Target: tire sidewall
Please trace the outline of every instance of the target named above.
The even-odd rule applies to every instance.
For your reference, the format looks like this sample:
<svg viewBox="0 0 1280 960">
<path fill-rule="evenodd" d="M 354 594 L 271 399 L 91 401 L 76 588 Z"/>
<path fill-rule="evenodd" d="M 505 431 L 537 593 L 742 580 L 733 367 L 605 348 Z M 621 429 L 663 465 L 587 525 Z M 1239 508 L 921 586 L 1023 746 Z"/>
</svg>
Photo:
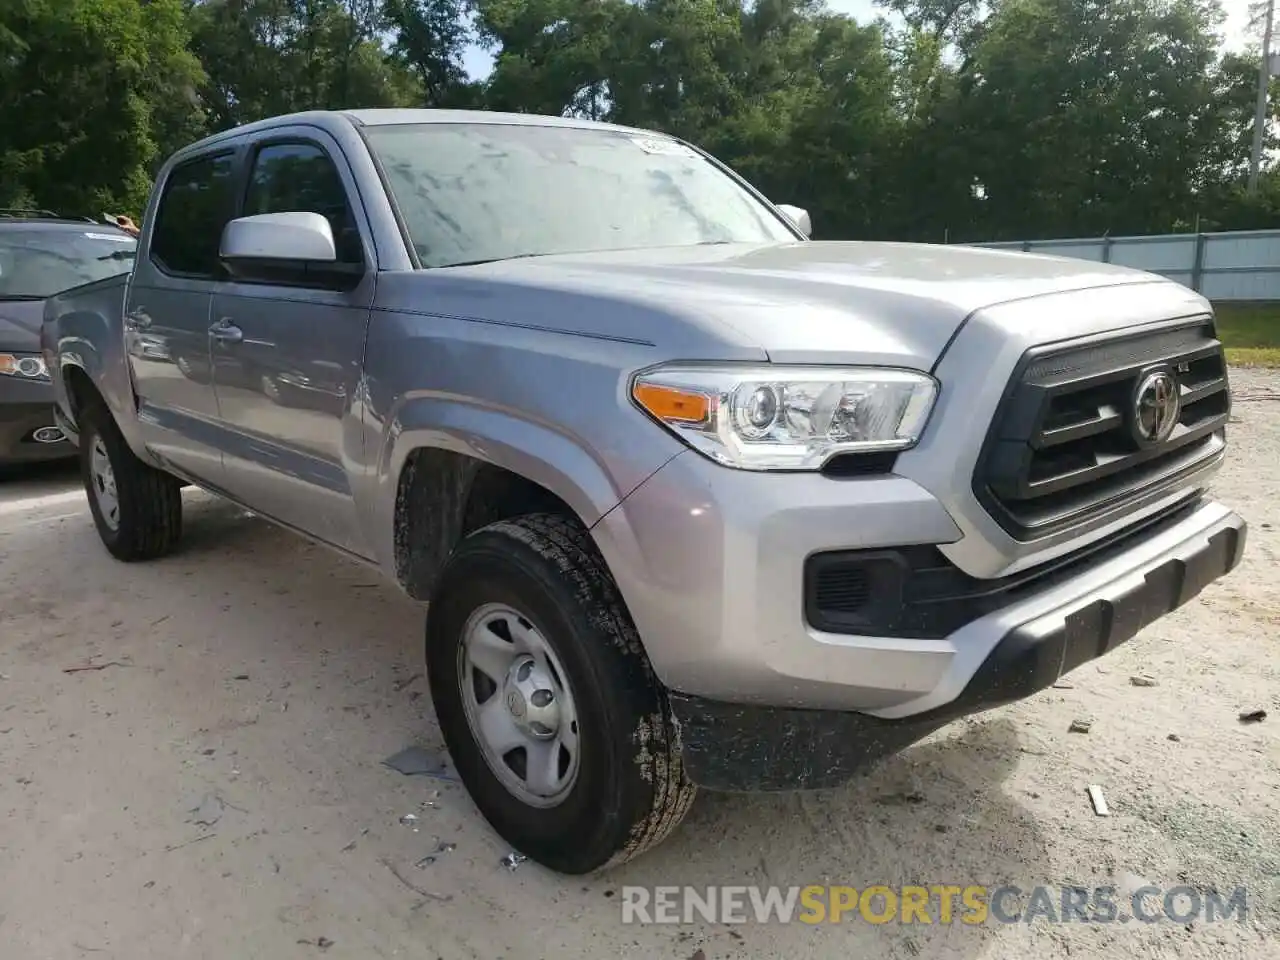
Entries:
<svg viewBox="0 0 1280 960">
<path fill-rule="evenodd" d="M 100 537 L 110 549 L 120 541 L 122 531 L 128 521 L 124 498 L 119 496 L 120 472 L 119 451 L 111 430 L 103 425 L 102 419 L 104 415 L 96 409 L 86 410 L 82 418 L 79 450 L 82 479 L 86 492 L 92 517 Z M 119 507 L 119 520 L 114 530 L 107 522 L 103 515 L 94 483 L 92 464 L 92 449 L 94 441 L 100 436 L 117 483 L 117 500 Z"/>
<path fill-rule="evenodd" d="M 474 800 L 499 833 L 511 838 L 521 837 L 521 852 L 564 872 L 581 874 L 602 865 L 626 839 L 626 832 L 652 808 L 654 784 L 644 777 L 639 757 L 646 744 L 641 730 L 658 712 L 653 691 L 630 686 L 612 661 L 634 653 L 607 648 L 616 640 L 601 634 L 548 560 L 513 537 L 487 530 L 474 534 L 447 567 L 430 606 L 427 633 L 428 676 L 437 715 L 455 765 Z M 467 622 L 474 611 L 488 603 L 504 603 L 528 618 L 553 648 L 570 684 L 578 721 L 579 765 L 577 780 L 565 800 L 552 808 L 533 808 L 512 795 L 490 769 L 469 726 L 463 706 L 456 659 Z"/>
</svg>

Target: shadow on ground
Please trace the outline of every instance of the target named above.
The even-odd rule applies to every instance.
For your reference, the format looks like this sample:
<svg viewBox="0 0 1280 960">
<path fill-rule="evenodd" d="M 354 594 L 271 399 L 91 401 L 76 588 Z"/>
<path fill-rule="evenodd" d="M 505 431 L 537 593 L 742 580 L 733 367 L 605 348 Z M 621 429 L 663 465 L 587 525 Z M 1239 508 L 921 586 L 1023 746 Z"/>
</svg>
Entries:
<svg viewBox="0 0 1280 960">
<path fill-rule="evenodd" d="M 861 890 L 874 885 L 957 886 L 1015 884 L 1024 888 L 1047 880 L 1039 871 L 1047 856 L 1047 841 L 1028 812 L 1003 788 L 1019 757 L 1017 728 L 1007 719 L 965 721 L 885 761 L 842 789 L 807 793 L 762 795 L 702 794 L 688 820 L 667 845 L 610 875 L 616 885 L 752 885 L 767 886 L 848 885 Z M 846 915 L 843 925 L 879 955 L 976 956 L 990 929 L 962 925 L 873 925 Z M 930 908 L 937 921 L 936 898 Z"/>
</svg>

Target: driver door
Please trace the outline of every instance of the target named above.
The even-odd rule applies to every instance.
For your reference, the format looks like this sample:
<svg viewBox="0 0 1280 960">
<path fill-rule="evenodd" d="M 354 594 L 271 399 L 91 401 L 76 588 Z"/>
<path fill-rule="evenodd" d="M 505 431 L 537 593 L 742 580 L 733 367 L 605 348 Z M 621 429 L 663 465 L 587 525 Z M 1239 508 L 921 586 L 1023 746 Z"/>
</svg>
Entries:
<svg viewBox="0 0 1280 960">
<path fill-rule="evenodd" d="M 339 286 L 309 276 L 240 277 L 218 285 L 212 300 L 212 362 L 222 429 L 226 491 L 246 506 L 358 556 L 371 557 L 371 545 L 365 542 L 350 480 L 352 465 L 360 462 L 363 438 L 356 398 L 376 278 L 372 244 L 351 172 L 336 143 L 311 128 L 276 130 L 249 149 L 242 216 L 278 213 L 317 213 L 329 220 L 340 263 L 349 270 L 350 283 Z"/>
</svg>

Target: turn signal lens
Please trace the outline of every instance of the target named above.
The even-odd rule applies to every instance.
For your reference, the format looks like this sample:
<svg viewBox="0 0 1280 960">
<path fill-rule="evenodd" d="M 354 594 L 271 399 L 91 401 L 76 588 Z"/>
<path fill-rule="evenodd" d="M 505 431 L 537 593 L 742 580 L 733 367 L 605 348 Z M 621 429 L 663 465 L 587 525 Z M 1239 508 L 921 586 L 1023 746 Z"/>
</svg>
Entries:
<svg viewBox="0 0 1280 960">
<path fill-rule="evenodd" d="M 656 384 L 637 382 L 633 391 L 635 399 L 643 408 L 660 421 L 694 425 L 706 423 L 709 419 L 712 407 L 712 398 L 705 394 Z"/>
</svg>

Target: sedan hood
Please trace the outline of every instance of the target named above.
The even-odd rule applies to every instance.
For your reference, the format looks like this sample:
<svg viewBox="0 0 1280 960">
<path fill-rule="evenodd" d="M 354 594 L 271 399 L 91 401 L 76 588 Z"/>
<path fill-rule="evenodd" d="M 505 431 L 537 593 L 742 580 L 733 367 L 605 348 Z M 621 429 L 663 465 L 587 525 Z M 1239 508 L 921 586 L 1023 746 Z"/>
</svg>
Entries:
<svg viewBox="0 0 1280 960">
<path fill-rule="evenodd" d="M 745 358 L 750 352 L 778 363 L 835 362 L 884 363 L 928 370 L 969 315 L 982 307 L 1055 293 L 1122 284 L 1170 282 L 1152 274 L 1087 261 L 956 246 L 859 242 L 799 242 L 763 245 L 730 244 L 534 257 L 430 272 L 484 280 L 488 292 L 468 306 L 468 315 L 478 316 L 507 298 L 494 296 L 494 284 L 518 288 L 520 315 L 525 322 L 588 335 L 641 340 L 708 358 Z M 1028 330 L 1038 342 L 1054 339 L 1056 330 Z M 579 294 L 585 303 L 576 310 L 563 294 Z M 551 291 L 561 294 L 544 314 L 542 305 Z M 689 349 L 713 350 L 712 344 L 725 348 L 715 357 Z M 1032 327 L 1042 322 L 1031 309 L 1025 322 Z M 451 296 L 464 291 L 448 283 Z M 603 300 L 619 309 L 601 310 Z"/>
<path fill-rule="evenodd" d="M 44 305 L 44 300 L 17 301 L 0 300 L 0 350 L 20 352 L 38 352 Z"/>
</svg>

